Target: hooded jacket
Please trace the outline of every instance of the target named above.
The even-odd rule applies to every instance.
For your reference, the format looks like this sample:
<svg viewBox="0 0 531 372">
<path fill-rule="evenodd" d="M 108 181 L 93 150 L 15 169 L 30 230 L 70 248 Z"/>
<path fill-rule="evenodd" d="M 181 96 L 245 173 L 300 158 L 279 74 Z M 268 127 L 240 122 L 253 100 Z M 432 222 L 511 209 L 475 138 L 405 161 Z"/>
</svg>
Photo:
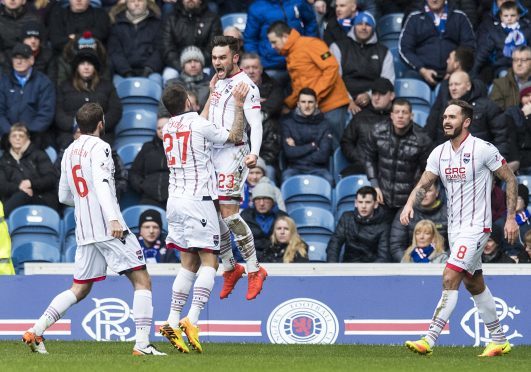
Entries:
<svg viewBox="0 0 531 372">
<path fill-rule="evenodd" d="M 274 220 L 280 216 L 287 216 L 287 214 L 279 209 L 275 204 L 272 209 L 267 214 L 259 214 L 254 207 L 245 209 L 241 214 L 242 219 L 248 224 L 254 238 L 255 247 L 259 258 L 262 256 L 263 252 L 267 249 L 270 244 L 270 238 L 273 233 Z M 270 223 L 270 228 L 268 232 L 263 231 L 260 225 L 259 219 L 268 220 Z"/>
<path fill-rule="evenodd" d="M 327 45 L 320 39 L 312 37 L 304 37 L 296 30 L 292 29 L 285 44 L 281 50 L 281 54 L 286 56 L 287 69 L 291 78 L 292 92 L 283 102 L 290 108 L 294 108 L 297 102 L 299 91 L 306 87 L 312 88 L 316 92 L 319 109 L 325 113 L 338 108 L 349 104 L 349 96 L 345 85 L 339 73 L 339 66 L 337 60 L 330 52 Z"/>
<path fill-rule="evenodd" d="M 493 80 L 492 89 L 490 93 L 489 98 L 499 106 L 503 110 L 505 110 L 512 106 L 520 105 L 519 89 L 520 89 L 515 77 L 514 72 L 511 67 L 506 76 L 499 78 Z"/>
<path fill-rule="evenodd" d="M 298 108 L 291 113 L 289 117 L 283 119 L 281 123 L 282 131 L 282 139 L 283 149 L 288 163 L 288 167 L 304 170 L 308 170 L 316 168 L 326 168 L 332 151 L 332 139 L 329 122 L 324 119 L 324 115 L 317 110 L 312 116 L 305 117 L 301 115 Z M 295 146 L 289 146 L 286 141 L 287 138 L 291 138 L 295 141 Z"/>
<path fill-rule="evenodd" d="M 246 52 L 255 53 L 259 55 L 264 69 L 286 69 L 286 63 L 285 58 L 277 53 L 272 47 L 267 37 L 267 31 L 270 25 L 277 21 L 283 21 L 303 35 L 308 36 L 318 37 L 318 27 L 315 15 L 313 10 L 306 0 L 255 0 L 249 7 L 247 14 L 247 20 L 244 35 L 244 48 Z"/>
<path fill-rule="evenodd" d="M 385 220 L 385 212 L 380 208 L 376 208 L 372 217 L 364 217 L 360 216 L 357 210 L 344 212 L 341 217 L 327 247 L 327 262 L 339 262 L 341 248 L 344 243 L 345 247 L 343 262 L 389 262 L 388 252 L 389 248 L 389 225 Z"/>
</svg>

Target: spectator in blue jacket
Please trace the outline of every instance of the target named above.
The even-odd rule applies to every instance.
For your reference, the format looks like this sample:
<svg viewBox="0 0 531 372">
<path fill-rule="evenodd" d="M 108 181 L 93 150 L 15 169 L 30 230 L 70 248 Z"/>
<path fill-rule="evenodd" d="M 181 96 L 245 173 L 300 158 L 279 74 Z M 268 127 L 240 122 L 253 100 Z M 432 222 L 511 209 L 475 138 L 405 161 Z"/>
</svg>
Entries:
<svg viewBox="0 0 531 372">
<path fill-rule="evenodd" d="M 147 0 L 129 0 L 114 7 L 111 14 L 114 22 L 111 28 L 108 44 L 109 57 L 112 68 L 112 72 L 123 77 L 137 76 L 148 77 L 162 83 L 161 73 L 163 65 L 161 53 L 159 49 L 160 27 L 161 27 L 160 10 L 156 4 Z"/>
<path fill-rule="evenodd" d="M 279 54 L 272 48 L 267 36 L 267 31 L 270 25 L 277 21 L 281 20 L 287 23 L 291 27 L 297 30 L 301 35 L 318 37 L 318 27 L 314 12 L 312 8 L 306 0 L 257 0 L 248 8 L 246 27 L 244 33 L 244 48 L 246 52 L 252 53 L 256 53 L 260 56 L 262 64 L 268 75 L 276 79 L 280 82 L 286 82 L 288 76 L 286 70 L 286 63 L 285 58 Z"/>
<path fill-rule="evenodd" d="M 330 155 L 332 154 L 332 136 L 329 122 L 325 120 L 324 115 L 318 110 L 316 93 L 310 88 L 302 88 L 298 96 L 297 108 L 293 111 L 289 117 L 283 119 L 281 125 L 283 133 L 282 143 L 288 164 L 287 169 L 283 171 L 282 178 L 282 182 L 292 176 L 300 174 L 310 174 L 322 177 L 326 179 L 333 185 L 333 177 L 327 168 Z"/>
<path fill-rule="evenodd" d="M 43 148 L 47 147 L 51 142 L 47 132 L 54 117 L 55 107 L 55 92 L 53 84 L 47 76 L 33 68 L 34 60 L 32 49 L 27 44 L 17 43 L 12 50 L 12 70 L 0 77 L 0 135 L 5 136 L 10 130 L 11 126 L 15 123 L 22 123 L 28 128 L 34 145 Z"/>
<path fill-rule="evenodd" d="M 460 46 L 475 48 L 475 38 L 472 26 L 465 13 L 448 6 L 446 0 L 426 0 L 423 11 L 415 11 L 410 14 L 404 24 L 399 40 L 399 51 L 401 56 L 407 64 L 429 84 L 434 86 L 444 78 L 446 70 L 446 61 L 451 51 Z"/>
</svg>

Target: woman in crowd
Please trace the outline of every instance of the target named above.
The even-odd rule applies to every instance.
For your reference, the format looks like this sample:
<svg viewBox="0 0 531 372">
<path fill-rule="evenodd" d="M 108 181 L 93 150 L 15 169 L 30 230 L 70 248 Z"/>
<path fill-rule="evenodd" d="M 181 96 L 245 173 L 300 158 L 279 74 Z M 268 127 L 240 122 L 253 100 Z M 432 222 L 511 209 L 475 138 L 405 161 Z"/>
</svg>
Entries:
<svg viewBox="0 0 531 372">
<path fill-rule="evenodd" d="M 287 216 L 279 216 L 275 222 L 270 246 L 264 250 L 262 259 L 261 257 L 259 262 L 280 263 L 303 263 L 308 262 L 308 246 L 302 239 L 298 233 L 294 220 Z"/>
<path fill-rule="evenodd" d="M 444 239 L 437 229 L 434 223 L 430 220 L 421 220 L 416 225 L 414 230 L 412 243 L 405 252 L 402 261 L 404 263 L 445 263 L 449 257 L 445 251 Z"/>
</svg>

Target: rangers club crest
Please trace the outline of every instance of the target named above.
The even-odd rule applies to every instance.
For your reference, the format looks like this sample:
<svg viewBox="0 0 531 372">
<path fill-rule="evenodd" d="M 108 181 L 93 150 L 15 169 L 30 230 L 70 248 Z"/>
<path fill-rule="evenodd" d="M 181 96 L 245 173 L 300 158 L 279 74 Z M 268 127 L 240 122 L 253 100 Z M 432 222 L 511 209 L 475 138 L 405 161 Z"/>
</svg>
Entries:
<svg viewBox="0 0 531 372">
<path fill-rule="evenodd" d="M 469 153 L 464 153 L 463 156 L 463 161 L 465 164 L 469 163 L 471 158 L 471 154 Z"/>
</svg>

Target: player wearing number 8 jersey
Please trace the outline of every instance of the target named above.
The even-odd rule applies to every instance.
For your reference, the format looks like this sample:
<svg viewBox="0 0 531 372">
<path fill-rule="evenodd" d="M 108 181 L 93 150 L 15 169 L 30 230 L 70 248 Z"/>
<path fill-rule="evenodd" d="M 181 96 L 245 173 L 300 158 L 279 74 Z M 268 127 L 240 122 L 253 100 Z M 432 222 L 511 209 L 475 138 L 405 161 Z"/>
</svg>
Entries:
<svg viewBox="0 0 531 372">
<path fill-rule="evenodd" d="M 110 146 L 99 138 L 106 128 L 102 106 L 94 103 L 87 103 L 78 110 L 76 119 L 82 135 L 66 149 L 61 162 L 61 175 L 59 187 L 59 202 L 75 207 L 77 247 L 75 261 L 74 283 L 71 288 L 57 295 L 37 322 L 23 336 L 23 340 L 34 352 L 45 353 L 43 332 L 60 319 L 69 308 L 87 296 L 92 288 L 93 283 L 105 279 L 107 267 L 120 274 L 125 274 L 134 285 L 133 316 L 136 326 L 135 344 L 132 355 L 165 355 L 149 343 L 149 337 L 153 313 L 150 277 L 147 272 L 142 250 L 135 236 L 131 234 L 124 221 L 117 202 L 114 181 L 114 167 Z"/>
<path fill-rule="evenodd" d="M 489 289 L 485 284 L 481 268 L 481 255 L 488 239 L 491 228 L 491 190 L 493 173 L 506 182 L 507 206 L 507 221 L 505 227 L 505 237 L 511 244 L 515 241 L 518 231 L 518 226 L 515 221 L 517 188 L 516 178 L 497 149 L 493 145 L 470 135 L 469 128 L 473 115 L 473 107 L 464 101 L 450 100 L 443 116 L 443 127 L 445 135 L 451 139 L 434 149 L 429 156 L 426 169 L 419 182 L 412 192 L 400 216 L 401 223 L 407 225 L 413 216 L 413 204 L 423 199 L 430 186 L 440 178 L 446 189 L 448 204 L 448 226 L 451 254 L 443 273 L 443 291 L 427 333 L 425 337 L 417 341 L 407 341 L 406 346 L 411 350 L 423 355 L 431 354 L 435 342 L 448 321 L 457 303 L 459 285 L 463 282 L 466 288 L 472 295 L 476 306 L 491 336 L 492 340 L 480 356 L 499 356 L 507 353 L 512 349 L 505 336 L 496 313 L 496 305 Z"/>
<path fill-rule="evenodd" d="M 163 94 L 162 101 L 172 116 L 163 129 L 163 139 L 170 172 L 169 195 L 167 206 L 167 215 L 169 230 L 165 246 L 181 251 L 181 267 L 172 287 L 172 299 L 168 322 L 161 327 L 160 333 L 168 339 L 174 347 L 183 352 L 190 351 L 182 338 L 181 331 L 185 333 L 192 348 L 200 352 L 202 348 L 199 341 L 197 324 L 200 312 L 208 302 L 218 266 L 218 257 L 220 238 L 220 229 L 216 210 L 213 200 L 216 195 L 213 184 L 212 144 L 235 143 L 242 140 L 244 128 L 243 113 L 243 103 L 249 90 L 248 84 L 240 83 L 231 89 L 235 102 L 235 110 L 230 132 L 225 128 L 215 125 L 191 110 L 191 104 L 185 89 L 179 85 L 172 85 L 166 88 Z M 181 310 L 187 301 L 193 283 L 194 286 L 192 304 L 187 317 L 180 319 Z M 201 115 L 207 116 L 207 107 Z"/>
<path fill-rule="evenodd" d="M 253 300 L 260 292 L 267 274 L 266 270 L 260 266 L 257 260 L 253 236 L 249 227 L 239 214 L 239 205 L 242 195 L 244 185 L 249 169 L 255 166 L 259 153 L 262 140 L 262 124 L 260 108 L 260 94 L 258 88 L 246 74 L 238 67 L 239 53 L 239 40 L 229 36 L 216 36 L 213 41 L 212 58 L 212 64 L 215 70 L 216 84 L 209 101 L 209 120 L 221 127 L 229 127 L 235 110 L 235 102 L 232 92 L 232 87 L 242 81 L 250 85 L 250 91 L 243 106 L 245 119 L 250 128 L 250 151 L 247 142 L 247 132 L 241 142 L 233 144 L 226 144 L 215 148 L 213 160 L 217 178 L 217 188 L 220 211 L 221 244 L 220 253 L 224 271 L 224 282 L 220 297 L 223 299 L 229 296 L 237 282 L 242 276 L 245 271 L 244 267 L 235 262 L 232 252 L 229 232 L 233 233 L 236 244 L 246 262 L 248 277 L 248 288 L 246 299 Z"/>
</svg>

